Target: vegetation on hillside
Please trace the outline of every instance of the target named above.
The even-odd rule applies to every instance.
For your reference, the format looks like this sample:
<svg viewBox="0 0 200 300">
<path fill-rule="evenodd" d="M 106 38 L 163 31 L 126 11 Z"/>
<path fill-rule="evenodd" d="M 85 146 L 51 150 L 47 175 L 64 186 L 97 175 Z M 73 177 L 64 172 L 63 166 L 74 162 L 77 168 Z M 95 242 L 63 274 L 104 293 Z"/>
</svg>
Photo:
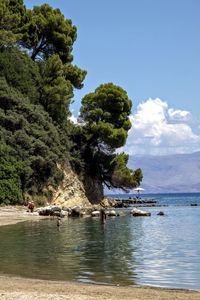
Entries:
<svg viewBox="0 0 200 300">
<path fill-rule="evenodd" d="M 124 145 L 131 125 L 129 117 L 131 111 L 132 103 L 127 94 L 122 88 L 110 83 L 99 86 L 94 92 L 87 95 L 82 99 L 82 105 L 80 113 L 80 123 L 76 125 L 70 122 L 70 105 L 73 99 L 75 89 L 81 89 L 87 72 L 72 64 L 73 58 L 72 54 L 73 46 L 77 36 L 77 31 L 71 20 L 66 20 L 59 9 L 55 9 L 47 4 L 36 6 L 31 10 L 25 7 L 22 0 L 2 0 L 0 4 L 0 203 L 12 204 L 23 203 L 26 199 L 25 195 L 41 197 L 51 200 L 51 188 L 56 188 L 63 179 L 62 165 L 69 164 L 79 174 L 83 181 L 89 176 L 110 187 L 126 189 L 138 186 L 143 177 L 140 169 L 134 171 L 127 168 L 128 156 L 124 153 L 116 154 L 116 149 Z"/>
</svg>

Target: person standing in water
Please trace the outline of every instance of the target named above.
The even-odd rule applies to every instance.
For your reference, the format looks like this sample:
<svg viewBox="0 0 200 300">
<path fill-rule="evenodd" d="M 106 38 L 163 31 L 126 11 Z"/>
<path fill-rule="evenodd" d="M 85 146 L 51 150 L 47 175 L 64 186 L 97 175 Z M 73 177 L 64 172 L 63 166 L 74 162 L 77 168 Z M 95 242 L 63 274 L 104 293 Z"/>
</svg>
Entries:
<svg viewBox="0 0 200 300">
<path fill-rule="evenodd" d="M 102 224 L 105 224 L 106 222 L 106 216 L 107 218 L 105 211 L 105 209 L 101 209 L 100 212 L 100 219 Z"/>
<path fill-rule="evenodd" d="M 57 217 L 57 226 L 59 227 L 61 224 L 61 217 Z"/>
</svg>

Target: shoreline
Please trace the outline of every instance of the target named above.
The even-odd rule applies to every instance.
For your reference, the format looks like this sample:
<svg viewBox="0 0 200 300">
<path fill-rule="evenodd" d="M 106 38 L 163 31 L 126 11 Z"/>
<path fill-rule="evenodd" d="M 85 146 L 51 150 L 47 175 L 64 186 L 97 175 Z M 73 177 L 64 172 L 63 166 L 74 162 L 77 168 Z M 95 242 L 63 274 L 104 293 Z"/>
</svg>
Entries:
<svg viewBox="0 0 200 300">
<path fill-rule="evenodd" d="M 198 300 L 200 295 L 198 291 L 185 290 L 179 289 L 170 289 L 155 287 L 139 286 L 133 287 L 127 286 L 112 286 L 106 285 L 88 284 L 72 282 L 56 281 L 33 279 L 3 275 L 0 274 L 0 296 L 1 300 L 8 300 L 25 299 L 33 300 L 37 299 L 44 300 L 48 299 L 57 300 L 99 300 L 103 299 L 110 300 L 149 300 L 153 299 L 158 300 Z"/>
<path fill-rule="evenodd" d="M 38 221 L 48 217 L 43 216 L 39 216 L 39 214 L 34 212 L 33 213 L 29 212 L 27 212 L 27 207 L 23 206 L 4 206 L 0 207 L 0 226 L 11 225 L 18 224 L 16 223 L 27 221 Z"/>
<path fill-rule="evenodd" d="M 143 286 L 119 286 L 95 284 L 91 284 L 75 282 L 71 282 L 47 280 L 33 279 L 14 276 L 0 273 L 0 300 L 16 300 L 20 299 L 25 300 L 27 299 L 32 300 L 38 299 L 43 300 L 60 300 L 64 299 L 69 300 L 99 300 L 103 299 L 110 300 L 149 300 L 153 299 L 158 300 L 198 300 L 200 297 L 200 292 L 196 291 L 179 289 L 171 289 L 159 287 Z M 36 213 L 31 213 L 27 212 L 27 207 L 15 206 L 5 206 L 0 208 L 0 226 L 10 225 L 26 221 L 31 221 L 35 222 L 48 217 L 44 217 L 40 216 Z"/>
</svg>

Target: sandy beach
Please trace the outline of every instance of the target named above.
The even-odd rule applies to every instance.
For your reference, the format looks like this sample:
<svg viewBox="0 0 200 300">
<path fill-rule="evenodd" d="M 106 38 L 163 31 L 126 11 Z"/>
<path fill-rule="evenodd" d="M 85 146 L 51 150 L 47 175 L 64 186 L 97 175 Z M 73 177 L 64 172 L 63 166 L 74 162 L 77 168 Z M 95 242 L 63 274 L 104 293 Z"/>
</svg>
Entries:
<svg viewBox="0 0 200 300">
<path fill-rule="evenodd" d="M 98 300 L 103 299 L 112 300 L 116 299 L 117 300 L 148 300 L 152 299 L 159 300 L 192 300 L 190 299 L 199 300 L 200 298 L 200 294 L 199 292 L 183 290 L 168 289 L 145 287 L 128 287 L 112 286 L 94 285 L 75 283 L 71 282 L 53 281 L 31 279 L 9 276 L 2 274 L 0 276 L 0 300 L 12 300 L 16 299 L 20 300 L 51 299 L 58 300 L 56 299 L 79 300 Z M 31 221 L 36 221 L 42 218 L 35 213 L 27 213 L 25 207 L 12 207 L 0 207 L 0 226 L 7 225 L 30 220 Z"/>
<path fill-rule="evenodd" d="M 1 207 L 0 208 L 0 226 L 7 225 L 15 224 L 19 222 L 30 221 L 37 221 L 42 219 L 40 218 L 44 218 L 46 217 L 39 216 L 37 212 L 32 212 L 34 213 L 27 212 L 27 207 L 23 206 L 3 206 Z"/>
<path fill-rule="evenodd" d="M 62 299 L 73 300 L 99 300 L 103 299 L 112 300 L 116 299 L 117 300 L 162 300 L 200 300 L 200 293 L 182 290 L 172 290 L 168 289 L 137 287 L 138 288 L 126 287 L 109 286 L 95 285 L 91 285 L 58 281 L 47 281 L 12 277 L 0 276 L 0 300 L 12 300 L 16 299 L 25 300 L 45 299 L 52 300 Z"/>
</svg>

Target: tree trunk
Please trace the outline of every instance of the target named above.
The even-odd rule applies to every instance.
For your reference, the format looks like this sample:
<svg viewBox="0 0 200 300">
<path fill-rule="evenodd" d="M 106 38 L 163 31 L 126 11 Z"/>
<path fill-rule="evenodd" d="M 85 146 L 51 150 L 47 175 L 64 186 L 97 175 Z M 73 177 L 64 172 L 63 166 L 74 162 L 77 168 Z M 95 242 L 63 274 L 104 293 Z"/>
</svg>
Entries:
<svg viewBox="0 0 200 300">
<path fill-rule="evenodd" d="M 92 204 L 96 204 L 100 203 L 100 202 L 103 198 L 104 194 L 103 193 L 103 187 L 102 183 L 99 179 L 94 177 L 86 176 L 84 181 L 84 185 L 86 193 L 86 195 L 88 199 Z"/>
</svg>

